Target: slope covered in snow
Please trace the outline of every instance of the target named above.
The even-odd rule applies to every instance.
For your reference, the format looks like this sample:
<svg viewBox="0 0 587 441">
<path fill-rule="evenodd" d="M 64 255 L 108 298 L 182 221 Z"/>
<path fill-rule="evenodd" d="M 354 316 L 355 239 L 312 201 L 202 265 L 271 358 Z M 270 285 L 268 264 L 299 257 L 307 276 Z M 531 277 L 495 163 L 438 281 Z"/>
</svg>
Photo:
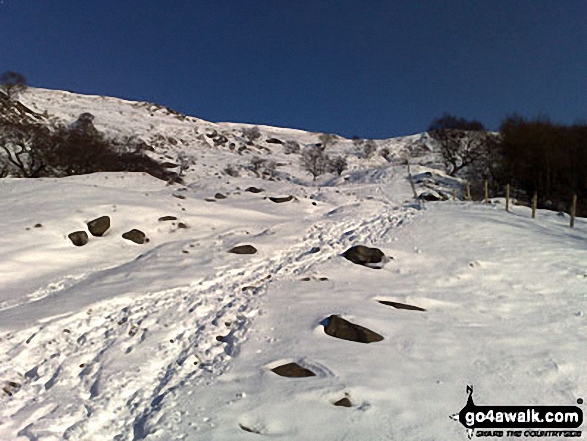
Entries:
<svg viewBox="0 0 587 441">
<path fill-rule="evenodd" d="M 406 167 L 394 161 L 361 158 L 350 141 L 342 139 L 328 149 L 350 153 L 350 168 L 339 177 L 325 176 L 314 182 L 298 167 L 298 155 L 286 155 L 281 144 L 267 143 L 267 139 L 294 140 L 303 145 L 319 142 L 318 134 L 260 126 L 262 138 L 239 155 L 229 144 L 247 145 L 238 125 L 216 124 L 135 103 L 35 89 L 22 100 L 31 109 L 68 122 L 84 112 L 94 113 L 96 126 L 106 133 L 168 139 L 151 153 L 172 156 L 184 148 L 199 157 L 181 185 L 171 185 L 141 173 L 102 173 L 57 179 L 0 179 L 0 440 L 221 440 L 272 439 L 295 440 L 444 440 L 467 439 L 463 427 L 448 418 L 466 404 L 465 386 L 473 383 L 477 402 L 488 404 L 574 405 L 587 388 L 584 348 L 586 337 L 586 222 L 579 218 L 575 229 L 568 228 L 568 219 L 544 210 L 533 221 L 527 208 L 515 205 L 509 214 L 498 199 L 492 205 L 458 201 L 414 203 Z M 284 163 L 274 180 L 263 180 L 244 170 L 236 177 L 221 173 L 227 163 L 248 161 L 255 153 Z M 384 339 L 367 344 L 335 338 L 324 333 L 333 314 L 378 333 Z M 425 164 L 432 159 L 417 136 L 377 142 L 380 149 L 387 145 L 400 157 L 419 151 L 410 162 Z M 352 263 L 341 254 L 354 245 L 376 246 L 387 256 L 378 269 Z M 461 184 L 433 169 L 412 165 L 417 182 L 441 192 Z M 112 225 L 102 237 L 89 236 L 88 244 L 76 248 L 67 237 L 72 231 L 88 231 L 87 221 L 108 215 Z M 310 377 L 286 378 L 271 369 L 294 362 L 316 374 Z M 142 230 L 150 241 L 138 245 L 121 237 L 132 229 Z M 254 245 L 256 254 L 233 254 L 228 251 L 239 245 Z M 226 133 L 227 143 L 215 146 L 208 135 Z M 294 196 L 280 204 L 269 198 Z"/>
</svg>

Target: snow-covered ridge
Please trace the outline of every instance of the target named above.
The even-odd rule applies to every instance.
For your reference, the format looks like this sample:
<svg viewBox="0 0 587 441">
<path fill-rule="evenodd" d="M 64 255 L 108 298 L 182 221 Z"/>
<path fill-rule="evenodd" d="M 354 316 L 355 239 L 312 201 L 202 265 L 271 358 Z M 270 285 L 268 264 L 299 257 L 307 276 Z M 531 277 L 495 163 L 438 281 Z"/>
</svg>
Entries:
<svg viewBox="0 0 587 441">
<path fill-rule="evenodd" d="M 30 109 L 48 117 L 48 121 L 54 123 L 69 124 L 77 119 L 80 114 L 88 112 L 95 116 L 93 122 L 98 130 L 113 138 L 137 137 L 155 149 L 154 153 L 149 155 L 162 162 L 177 162 L 179 154 L 194 160 L 193 175 L 221 176 L 229 165 L 246 173 L 252 157 L 257 156 L 273 161 L 290 179 L 306 178 L 307 174 L 299 167 L 299 155 L 289 155 L 284 149 L 283 142 L 294 141 L 302 148 L 320 143 L 321 134 L 300 130 L 258 125 L 261 136 L 252 143 L 243 134 L 243 129 L 250 129 L 253 125 L 233 123 L 214 123 L 178 113 L 169 108 L 146 102 L 137 102 L 102 96 L 83 95 L 70 92 L 33 88 L 29 88 L 20 98 L 21 102 Z M 350 169 L 361 169 L 366 166 L 383 166 L 389 161 L 404 161 L 415 154 L 426 156 L 433 144 L 425 133 L 375 141 L 377 151 L 368 162 L 362 156 L 361 147 L 354 145 L 352 141 L 338 136 L 328 148 L 329 155 L 344 155 L 347 159 Z M 385 160 L 379 153 L 385 150 L 387 154 Z"/>
</svg>

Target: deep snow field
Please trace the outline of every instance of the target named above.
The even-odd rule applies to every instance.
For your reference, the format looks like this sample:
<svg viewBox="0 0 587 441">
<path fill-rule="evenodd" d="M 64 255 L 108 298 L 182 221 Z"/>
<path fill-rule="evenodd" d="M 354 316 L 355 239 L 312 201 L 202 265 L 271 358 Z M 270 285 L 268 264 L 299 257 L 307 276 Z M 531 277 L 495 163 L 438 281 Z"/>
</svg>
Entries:
<svg viewBox="0 0 587 441">
<path fill-rule="evenodd" d="M 269 181 L 249 176 L 231 177 L 196 170 L 183 185 L 170 185 L 141 173 L 102 173 L 64 178 L 0 179 L 0 440 L 458 440 L 467 438 L 463 426 L 448 417 L 466 405 L 466 385 L 474 385 L 476 404 L 534 405 L 573 405 L 587 394 L 587 222 L 580 218 L 571 230 L 567 217 L 541 210 L 533 220 L 527 207 L 514 206 L 508 214 L 499 198 L 488 204 L 458 201 L 415 203 L 404 165 L 370 162 L 361 169 L 358 159 L 341 178 L 324 177 L 315 182 L 300 172 L 296 180 Z M 336 315 L 379 333 L 384 340 L 367 344 L 333 338 L 324 332 L 327 317 Z M 388 256 L 381 270 L 355 264 L 340 255 L 352 245 L 377 246 Z M 85 223 L 106 214 L 112 225 L 103 237 L 92 237 L 86 246 L 75 247 L 66 236 L 75 230 L 87 230 Z M 314 377 L 286 378 L 270 369 L 293 361 L 315 373 Z M 137 227 L 151 240 L 141 245 L 122 239 L 121 234 Z M 259 252 L 250 255 L 227 253 L 234 245 L 252 244 Z M 425 311 L 386 306 L 380 300 L 415 306 Z M 268 196 L 294 196 L 293 201 L 274 204 Z M 217 153 L 213 170 L 222 169 L 222 155 Z M 275 129 L 273 133 L 295 137 L 297 132 Z M 351 407 L 333 405 L 346 396 Z M 251 185 L 265 190 L 259 193 L 244 191 Z M 431 170 L 415 165 L 413 174 Z"/>
</svg>

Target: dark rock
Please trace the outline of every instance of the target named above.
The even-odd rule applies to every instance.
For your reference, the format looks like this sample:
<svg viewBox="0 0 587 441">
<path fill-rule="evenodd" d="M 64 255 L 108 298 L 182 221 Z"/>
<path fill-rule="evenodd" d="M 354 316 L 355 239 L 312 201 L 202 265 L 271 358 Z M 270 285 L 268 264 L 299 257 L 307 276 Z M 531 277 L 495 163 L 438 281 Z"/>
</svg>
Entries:
<svg viewBox="0 0 587 441">
<path fill-rule="evenodd" d="M 314 247 L 308 252 L 312 254 L 319 252 L 320 251 L 320 247 Z"/>
<path fill-rule="evenodd" d="M 42 226 L 42 224 L 38 223 L 34 225 L 34 228 L 41 228 Z"/>
<path fill-rule="evenodd" d="M 276 367 L 270 370 L 280 376 L 287 377 L 308 377 L 317 375 L 310 370 L 305 368 L 294 362 Z"/>
<path fill-rule="evenodd" d="M 171 195 L 179 199 L 186 199 L 185 196 L 181 195 L 180 195 L 175 194 Z"/>
<path fill-rule="evenodd" d="M 91 234 L 96 237 L 101 237 L 110 227 L 110 220 L 109 216 L 102 216 L 87 223 L 88 228 Z"/>
<path fill-rule="evenodd" d="M 411 310 L 418 311 L 427 311 L 424 309 L 416 306 L 395 302 L 382 300 L 378 300 L 378 302 L 384 305 L 393 307 L 397 309 Z"/>
<path fill-rule="evenodd" d="M 254 429 L 252 429 L 239 423 L 239 426 L 242 430 L 251 433 L 260 434 L 262 433 Z"/>
<path fill-rule="evenodd" d="M 275 203 L 281 203 L 288 202 L 294 199 L 294 197 L 290 195 L 291 196 L 283 197 L 269 197 L 269 201 L 270 200 Z"/>
<path fill-rule="evenodd" d="M 441 201 L 443 200 L 442 196 L 438 193 L 434 191 L 424 191 L 417 197 L 421 200 L 430 201 Z"/>
<path fill-rule="evenodd" d="M 77 231 L 72 233 L 71 232 L 68 236 L 68 237 L 75 246 L 82 246 L 88 243 L 88 236 L 86 232 L 84 231 Z"/>
<path fill-rule="evenodd" d="M 217 199 L 224 199 L 227 197 L 224 194 L 220 193 L 216 193 L 214 197 Z"/>
<path fill-rule="evenodd" d="M 180 222 L 177 224 L 177 228 L 181 229 L 185 229 L 189 227 L 184 223 Z"/>
<path fill-rule="evenodd" d="M 274 138 L 270 138 L 266 140 L 267 143 L 278 144 L 283 144 L 283 141 L 279 140 L 281 139 Z"/>
<path fill-rule="evenodd" d="M 137 229 L 133 229 L 123 234 L 122 235 L 123 238 L 129 240 L 138 244 L 142 244 L 146 242 L 148 242 L 148 240 L 143 232 Z"/>
<path fill-rule="evenodd" d="M 163 162 L 165 163 L 161 163 L 161 166 L 165 168 L 174 168 L 179 167 L 179 164 L 177 164 L 170 162 Z"/>
<path fill-rule="evenodd" d="M 333 403 L 335 406 L 346 407 L 352 407 L 352 404 L 350 400 L 346 397 L 345 397 Z"/>
<path fill-rule="evenodd" d="M 327 319 L 328 323 L 325 327 L 325 332 L 326 334 L 336 338 L 363 343 L 368 343 L 377 342 L 383 340 L 382 336 L 366 328 L 343 319 L 336 315 L 332 315 Z"/>
<path fill-rule="evenodd" d="M 371 264 L 375 264 L 380 263 L 385 259 L 385 255 L 382 251 L 377 248 L 370 248 L 362 245 L 358 245 L 350 248 L 341 255 L 351 262 L 359 265 L 368 266 L 372 267 Z"/>
<path fill-rule="evenodd" d="M 257 250 L 254 246 L 250 245 L 239 245 L 241 246 L 236 246 L 229 250 L 228 252 L 236 254 L 254 254 L 258 251 Z"/>
<path fill-rule="evenodd" d="M 249 188 L 245 189 L 246 192 L 257 193 L 263 192 L 265 190 L 263 189 L 262 189 L 254 187 L 247 187 Z"/>
<path fill-rule="evenodd" d="M 177 220 L 177 217 L 173 216 L 164 216 L 157 219 L 160 221 L 170 221 Z"/>
</svg>

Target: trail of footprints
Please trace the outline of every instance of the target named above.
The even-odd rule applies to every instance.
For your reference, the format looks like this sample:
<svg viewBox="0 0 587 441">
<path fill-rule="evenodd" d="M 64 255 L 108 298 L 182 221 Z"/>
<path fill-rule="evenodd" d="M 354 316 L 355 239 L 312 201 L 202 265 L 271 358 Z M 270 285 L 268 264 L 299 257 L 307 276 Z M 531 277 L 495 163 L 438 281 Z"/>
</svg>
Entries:
<svg viewBox="0 0 587 441">
<path fill-rule="evenodd" d="M 0 401 L 4 415 L 15 415 L 21 412 L 38 413 L 37 421 L 44 419 L 43 425 L 35 422 L 22 429 L 37 436 L 54 435 L 59 429 L 64 439 L 79 439 L 88 433 L 89 423 L 94 432 L 115 434 L 114 439 L 142 439 L 150 433 L 150 421 L 159 411 L 166 396 L 189 381 L 210 381 L 226 370 L 245 338 L 250 320 L 258 313 L 257 300 L 265 292 L 267 284 L 279 277 L 304 273 L 314 266 L 340 254 L 342 250 L 359 240 L 365 243 L 374 242 L 406 219 L 415 215 L 415 210 L 407 208 L 399 211 L 374 215 L 361 221 L 326 221 L 316 224 L 297 244 L 275 256 L 205 278 L 195 285 L 145 294 L 139 297 L 114 299 L 74 316 L 32 329 L 0 337 L 0 343 L 10 347 L 2 361 L 1 381 L 2 393 L 12 399 Z M 112 367 L 121 356 L 137 357 L 136 369 L 130 372 L 108 371 L 103 366 Z M 62 397 L 69 397 L 76 392 L 84 408 L 79 412 L 58 405 Z M 134 427 L 134 433 L 129 435 L 124 429 L 130 426 Z M 148 353 L 148 347 L 154 347 L 157 353 Z M 142 346 L 147 340 L 152 344 Z"/>
</svg>

